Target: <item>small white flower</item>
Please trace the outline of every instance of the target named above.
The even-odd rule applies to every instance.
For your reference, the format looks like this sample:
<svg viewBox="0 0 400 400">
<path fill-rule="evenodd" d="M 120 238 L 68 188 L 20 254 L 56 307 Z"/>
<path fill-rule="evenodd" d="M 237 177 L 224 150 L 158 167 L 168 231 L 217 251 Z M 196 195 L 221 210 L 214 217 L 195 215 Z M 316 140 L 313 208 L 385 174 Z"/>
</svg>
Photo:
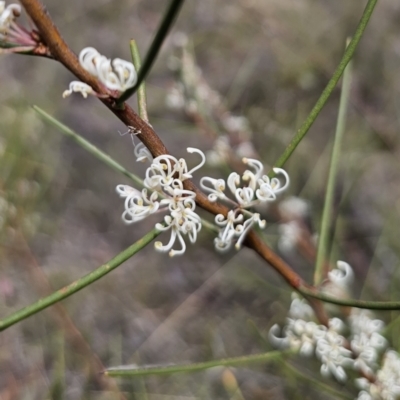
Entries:
<svg viewBox="0 0 400 400">
<path fill-rule="evenodd" d="M 143 188 L 142 192 L 138 191 L 138 190 L 127 185 L 118 185 L 116 188 L 117 194 L 118 192 L 121 197 L 125 198 L 125 210 L 122 216 L 123 221 L 128 224 L 134 223 L 139 221 L 143 219 L 149 215 L 155 212 L 159 209 L 160 204 L 157 200 L 158 196 L 157 191 L 151 194 L 150 199 L 147 195 L 147 190 Z"/>
<path fill-rule="evenodd" d="M 257 197 L 260 201 L 264 201 L 266 202 L 275 200 L 277 194 L 283 191 L 289 186 L 290 180 L 288 175 L 286 171 L 280 168 L 273 168 L 273 171 L 277 174 L 281 174 L 285 177 L 285 182 L 282 186 L 279 179 L 275 177 L 271 179 L 265 175 L 261 177 L 258 181 L 259 188 L 256 192 Z"/>
<path fill-rule="evenodd" d="M 234 237 L 237 232 L 235 227 L 235 223 L 236 224 L 243 221 L 243 215 L 239 213 L 238 215 L 238 210 L 229 210 L 227 217 L 221 214 L 216 215 L 215 219 L 215 223 L 219 226 L 225 229 L 221 230 L 218 236 L 214 241 L 215 246 L 217 250 L 222 251 L 226 251 L 231 247 Z"/>
<path fill-rule="evenodd" d="M 150 167 L 146 170 L 145 186 L 151 189 L 156 190 L 160 188 L 164 189 L 172 184 L 175 179 L 183 182 L 184 180 L 192 178 L 193 172 L 202 167 L 205 162 L 205 157 L 204 153 L 197 149 L 193 148 L 187 148 L 188 153 L 198 153 L 202 158 L 201 162 L 195 167 L 190 170 L 189 171 L 186 162 L 183 158 L 178 160 L 174 157 L 167 154 L 156 157 L 153 161 Z"/>
<path fill-rule="evenodd" d="M 338 261 L 337 264 L 337 268 L 329 272 L 328 275 L 329 281 L 338 286 L 346 288 L 352 284 L 354 279 L 354 275 L 353 271 L 351 267 L 348 263 L 342 261 Z"/>
<path fill-rule="evenodd" d="M 340 335 L 336 332 L 330 329 L 326 333 L 325 335 L 317 340 L 316 350 L 316 354 L 322 363 L 321 368 L 321 374 L 324 376 L 328 376 L 333 375 L 337 380 L 342 382 L 346 380 L 347 376 L 343 367 L 348 367 L 353 365 L 352 352 L 348 349 L 344 347 L 346 341 L 344 337 Z"/>
<path fill-rule="evenodd" d="M 95 93 L 91 87 L 85 83 L 78 81 L 72 81 L 69 85 L 69 90 L 64 91 L 62 95 L 63 99 L 69 96 L 74 92 L 78 92 L 81 93 L 84 98 L 87 98 L 88 95 L 94 95 Z"/>
<path fill-rule="evenodd" d="M 21 6 L 18 4 L 11 4 L 7 6 L 5 1 L 0 1 L 0 34 L 6 34 L 12 22 L 13 22 L 15 18 L 20 16 L 21 12 Z"/>
<path fill-rule="evenodd" d="M 108 89 L 123 92 L 132 87 L 136 84 L 137 78 L 136 71 L 132 63 L 118 58 L 111 60 L 100 54 L 94 47 L 87 47 L 80 52 L 79 59 L 81 66 L 85 69 L 92 75 L 98 78 Z"/>
<path fill-rule="evenodd" d="M 365 373 L 372 373 L 377 367 L 377 362 L 379 355 L 387 346 L 387 341 L 380 333 L 384 327 L 383 321 L 376 319 L 372 319 L 372 313 L 367 310 L 363 310 L 353 309 L 349 318 L 349 322 L 352 333 L 352 337 L 350 342 L 351 348 L 357 357 L 354 364 L 354 368 Z"/>
<path fill-rule="evenodd" d="M 79 57 L 79 61 L 82 67 L 86 70 L 92 75 L 98 77 L 98 71 L 99 65 L 107 61 L 106 57 L 101 55 L 95 48 L 91 47 L 86 47 L 80 52 Z"/>
<path fill-rule="evenodd" d="M 146 173 L 144 184 L 146 188 L 140 191 L 125 185 L 117 185 L 117 192 L 125 199 L 125 210 L 121 218 L 127 223 L 134 223 L 158 211 L 167 211 L 168 215 L 164 216 L 164 224 L 156 223 L 156 229 L 160 231 L 171 230 L 170 242 L 164 245 L 159 241 L 154 244 L 157 251 L 168 252 L 170 256 L 181 255 L 186 251 L 185 235 L 191 243 L 196 242 L 198 233 L 202 226 L 200 217 L 195 211 L 196 205 L 195 201 L 196 193 L 183 188 L 183 181 L 191 177 L 193 173 L 205 163 L 205 156 L 199 149 L 187 148 L 188 153 L 198 153 L 203 158 L 197 166 L 189 170 L 184 159 L 177 159 L 170 155 L 162 155 L 153 159 L 151 164 Z M 149 157 L 147 148 L 138 146 L 134 151 L 139 161 Z M 173 249 L 177 240 L 180 244 L 180 249 Z M 146 194 L 148 189 L 152 191 L 151 195 Z M 157 200 L 159 195 L 164 198 Z"/>
<path fill-rule="evenodd" d="M 297 293 L 293 292 L 292 295 L 292 300 L 288 314 L 290 318 L 297 319 L 301 319 L 306 321 L 310 321 L 311 319 L 315 317 L 314 311 L 305 299 L 298 296 Z"/>
<path fill-rule="evenodd" d="M 134 154 L 136 158 L 136 161 L 139 162 L 151 161 L 154 159 L 153 158 L 150 152 L 146 146 L 141 142 L 134 146 Z"/>
<path fill-rule="evenodd" d="M 201 218 L 193 211 L 194 203 L 189 200 L 186 203 L 180 202 L 175 203 L 170 215 L 164 216 L 164 225 L 160 224 L 156 224 L 156 229 L 160 231 L 165 231 L 171 229 L 171 236 L 168 244 L 164 245 L 159 241 L 155 243 L 155 247 L 158 251 L 165 252 L 169 251 L 169 255 L 172 257 L 176 255 L 180 255 L 184 253 L 186 249 L 186 245 L 182 235 L 188 235 L 190 242 L 195 243 L 197 239 L 197 234 L 201 228 Z M 179 250 L 172 249 L 176 241 L 177 238 L 181 245 L 181 249 Z"/>
<path fill-rule="evenodd" d="M 97 76 L 102 83 L 108 88 L 112 90 L 117 90 L 123 92 L 130 88 L 134 86 L 137 80 L 137 76 L 136 71 L 132 63 L 118 58 L 111 61 L 109 60 L 103 60 L 99 64 L 97 68 Z"/>
<path fill-rule="evenodd" d="M 219 199 L 223 199 L 227 196 L 223 193 L 225 189 L 225 181 L 222 179 L 215 179 L 208 177 L 203 177 L 200 181 L 200 185 L 202 189 L 206 191 L 211 192 L 208 196 L 208 198 L 211 202 L 215 202 Z M 207 182 L 211 184 L 212 187 L 207 186 L 206 184 Z"/>
<path fill-rule="evenodd" d="M 276 198 L 276 194 L 286 189 L 289 183 L 289 177 L 285 171 L 277 168 L 273 172 L 283 174 L 285 178 L 285 184 L 282 186 L 278 178 L 269 179 L 266 175 L 262 176 L 264 169 L 263 164 L 258 160 L 247 158 L 243 158 L 243 163 L 247 164 L 253 170 L 246 170 L 241 177 L 237 172 L 232 172 L 225 181 L 208 177 L 203 177 L 201 181 L 201 186 L 205 191 L 210 192 L 208 197 L 210 201 L 223 200 L 227 202 L 236 204 L 238 206 L 230 211 L 226 219 L 221 215 L 217 216 L 216 221 L 220 226 L 224 226 L 224 228 L 215 240 L 215 245 L 218 250 L 224 251 L 229 249 L 234 239 L 237 239 L 236 249 L 240 248 L 250 228 L 256 223 L 263 229 L 266 225 L 266 221 L 261 219 L 259 214 L 250 212 L 247 209 L 266 201 L 271 201 Z M 228 198 L 224 192 L 227 186 L 235 200 Z M 223 221 L 226 225 L 220 225 Z"/>
</svg>

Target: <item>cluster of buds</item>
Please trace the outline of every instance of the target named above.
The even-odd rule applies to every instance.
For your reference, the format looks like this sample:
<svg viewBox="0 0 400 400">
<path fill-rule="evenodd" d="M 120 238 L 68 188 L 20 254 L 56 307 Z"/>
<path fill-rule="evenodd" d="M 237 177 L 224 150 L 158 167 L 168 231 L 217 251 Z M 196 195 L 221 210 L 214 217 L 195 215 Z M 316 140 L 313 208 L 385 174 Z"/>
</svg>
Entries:
<svg viewBox="0 0 400 400">
<path fill-rule="evenodd" d="M 359 400 L 398 399 L 400 394 L 400 359 L 399 354 L 392 350 L 385 350 L 388 345 L 387 340 L 380 334 L 385 326 L 383 321 L 373 318 L 372 313 L 368 310 L 353 309 L 347 319 L 333 318 L 329 319 L 328 327 L 315 323 L 316 318 L 313 311 L 306 301 L 293 294 L 293 298 L 283 332 L 283 337 L 278 337 L 280 329 L 278 325 L 274 325 L 269 332 L 269 338 L 272 344 L 280 348 L 288 348 L 298 351 L 300 355 L 311 357 L 314 353 L 321 363 L 320 373 L 324 376 L 332 376 L 340 382 L 347 381 L 346 369 L 354 369 L 361 377 L 355 380 L 356 385 L 361 389 L 357 398 Z M 328 273 L 328 279 L 331 287 L 338 286 L 336 292 L 347 290 L 354 277 L 352 269 L 347 263 L 339 261 L 338 268 Z M 351 332 L 345 336 L 344 332 Z"/>
<path fill-rule="evenodd" d="M 0 47 L 4 48 L 1 52 L 26 52 L 35 49 L 38 43 L 33 32 L 29 31 L 25 28 L 16 23 L 16 19 L 21 15 L 21 6 L 18 4 L 9 4 L 7 7 L 5 1 L 0 1 Z"/>
<path fill-rule="evenodd" d="M 225 216 L 219 213 L 215 218 L 215 223 L 222 228 L 214 243 L 217 250 L 224 251 L 229 249 L 234 241 L 236 249 L 240 248 L 249 229 L 256 223 L 261 228 L 266 227 L 266 221 L 261 218 L 259 213 L 254 213 L 248 210 L 249 208 L 276 200 L 278 194 L 286 189 L 289 184 L 289 175 L 282 169 L 278 168 L 274 168 L 274 173 L 283 175 L 285 181 L 283 186 L 279 179 L 275 177 L 271 179 L 266 175 L 264 175 L 264 168 L 261 162 L 255 159 L 243 158 L 243 163 L 248 165 L 255 171 L 246 170 L 241 177 L 236 172 L 232 172 L 226 181 L 222 179 L 215 179 L 208 177 L 203 177 L 200 182 L 202 189 L 209 193 L 208 198 L 212 203 L 219 200 L 234 204 L 234 208 Z M 228 197 L 224 192 L 227 186 L 234 197 L 234 200 Z"/>
<path fill-rule="evenodd" d="M 97 50 L 92 47 L 87 47 L 80 52 L 79 59 L 81 66 L 92 75 L 99 79 L 102 84 L 109 89 L 121 92 L 122 93 L 134 86 L 137 81 L 137 74 L 133 64 L 130 62 L 117 58 L 112 60 L 100 54 Z M 73 92 L 80 92 L 85 99 L 89 95 L 97 95 L 90 86 L 85 83 L 78 81 L 72 81 L 69 86 L 69 90 L 64 91 L 63 97 L 67 97 Z"/>
<path fill-rule="evenodd" d="M 126 185 L 118 185 L 116 189 L 120 196 L 125 199 L 125 210 L 122 216 L 123 221 L 128 224 L 137 222 L 156 212 L 167 211 L 168 215 L 164 216 L 164 224 L 157 223 L 155 228 L 159 231 L 171 231 L 170 241 L 165 246 L 160 242 L 155 243 L 156 250 L 163 252 L 169 252 L 170 257 L 184 253 L 186 249 L 184 236 L 188 236 L 191 243 L 196 243 L 197 235 L 201 228 L 201 219 L 195 211 L 196 205 L 195 200 L 196 194 L 192 191 L 183 189 L 183 182 L 193 177 L 192 173 L 205 164 L 205 156 L 200 150 L 193 148 L 187 148 L 188 153 L 198 153 L 202 158 L 201 162 L 189 171 L 185 159 L 177 159 L 170 155 L 162 155 L 154 159 L 146 172 L 144 183 L 145 188 L 141 191 Z M 141 149 L 138 153 L 138 161 L 147 155 L 148 150 Z M 178 239 L 181 248 L 177 250 L 172 248 Z"/>
</svg>

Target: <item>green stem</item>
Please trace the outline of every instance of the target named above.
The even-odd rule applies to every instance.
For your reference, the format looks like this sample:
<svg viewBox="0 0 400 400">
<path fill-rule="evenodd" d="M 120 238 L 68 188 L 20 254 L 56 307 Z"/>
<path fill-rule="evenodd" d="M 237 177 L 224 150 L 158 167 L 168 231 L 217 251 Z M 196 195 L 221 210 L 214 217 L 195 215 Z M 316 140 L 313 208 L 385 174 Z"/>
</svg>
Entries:
<svg viewBox="0 0 400 400">
<path fill-rule="evenodd" d="M 77 133 L 72 130 L 68 127 L 53 117 L 37 106 L 33 106 L 33 109 L 47 121 L 49 122 L 57 128 L 64 134 L 72 139 L 79 145 L 97 158 L 116 171 L 124 175 L 140 185 L 143 186 L 143 181 L 138 177 L 130 172 L 108 155 L 89 142 Z"/>
<path fill-rule="evenodd" d="M 314 274 L 314 285 L 318 286 L 325 277 L 327 271 L 324 267 L 326 264 L 327 259 L 328 237 L 331 221 L 335 188 L 336 180 L 339 164 L 341 144 L 345 128 L 346 116 L 351 85 L 351 63 L 350 61 L 344 71 L 338 116 L 330 166 L 325 199 L 322 217 L 320 233 L 318 241 L 318 245 L 315 269 Z"/>
<path fill-rule="evenodd" d="M 141 68 L 138 73 L 138 77 L 137 82 L 134 87 L 131 88 L 124 92 L 118 100 L 118 104 L 121 104 L 134 94 L 141 84 L 145 79 L 150 71 L 154 62 L 165 39 L 175 19 L 179 12 L 184 0 L 172 0 L 163 18 L 155 36 Z"/>
<path fill-rule="evenodd" d="M 310 289 L 303 286 L 301 286 L 296 290 L 301 294 L 306 297 L 310 297 L 318 299 L 324 302 L 330 303 L 342 306 L 352 307 L 365 309 L 388 310 L 400 310 L 400 301 L 377 302 L 373 301 L 367 301 L 352 299 L 341 299 L 332 297 L 323 293 L 319 292 L 314 289 Z"/>
<path fill-rule="evenodd" d="M 16 312 L 0 321 L 0 332 L 11 326 L 68 297 L 77 292 L 101 278 L 119 266 L 143 248 L 160 234 L 154 229 L 148 233 L 135 243 L 120 253 L 108 262 L 90 273 L 79 279 L 30 305 Z"/>
<path fill-rule="evenodd" d="M 144 121 L 148 123 L 149 121 L 147 110 L 147 106 L 145 86 L 144 80 L 140 85 L 138 89 L 137 96 L 138 101 L 139 115 Z M 130 40 L 130 47 L 133 63 L 137 71 L 139 71 L 141 67 L 141 61 L 139 51 L 135 40 Z"/>
<path fill-rule="evenodd" d="M 207 362 L 188 364 L 183 364 L 160 366 L 152 366 L 132 368 L 126 367 L 111 368 L 106 370 L 105 374 L 109 376 L 133 376 L 156 375 L 160 375 L 178 373 L 189 373 L 203 370 L 219 366 L 237 366 L 255 362 L 261 363 L 266 362 L 275 361 L 286 355 L 293 353 L 292 351 L 287 352 L 277 351 L 273 351 L 271 352 L 239 357 L 230 358 L 219 360 L 215 360 Z"/>
<path fill-rule="evenodd" d="M 286 162 L 309 130 L 326 103 L 343 73 L 348 63 L 352 57 L 359 42 L 363 34 L 377 2 L 377 0 L 369 0 L 353 37 L 332 77 L 305 121 L 299 129 L 294 137 L 275 164 L 274 167 L 282 167 Z M 273 176 L 275 172 L 271 171 L 269 175 Z"/>
</svg>

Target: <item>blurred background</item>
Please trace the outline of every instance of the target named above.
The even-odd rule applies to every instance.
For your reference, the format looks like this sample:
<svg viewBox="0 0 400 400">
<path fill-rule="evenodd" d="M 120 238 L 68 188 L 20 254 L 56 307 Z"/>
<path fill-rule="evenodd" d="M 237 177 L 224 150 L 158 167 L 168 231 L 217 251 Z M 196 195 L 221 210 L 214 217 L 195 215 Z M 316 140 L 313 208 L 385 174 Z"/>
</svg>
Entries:
<svg viewBox="0 0 400 400">
<path fill-rule="evenodd" d="M 339 398 L 314 385 L 314 378 L 351 396 L 357 395 L 351 384 L 342 387 L 320 376 L 318 362 L 292 358 L 290 363 L 260 364 L 231 369 L 218 368 L 198 373 L 136 379 L 113 380 L 98 373 L 109 365 L 196 362 L 251 354 L 271 350 L 267 335 L 272 324 L 283 324 L 290 301 L 291 290 L 279 276 L 248 249 L 218 255 L 213 249 L 213 233 L 203 229 L 196 245 L 189 245 L 184 256 L 174 258 L 155 252 L 151 244 L 111 274 L 56 306 L 9 328 L 0 334 L 0 399 L 269 399 Z M 343 54 L 346 38 L 354 32 L 366 2 L 314 0 L 187 1 L 147 81 L 149 120 L 172 154 L 186 158 L 186 147 L 197 147 L 208 153 L 210 162 L 201 174 L 225 178 L 233 168 L 240 172 L 242 155 L 260 158 L 268 171 L 287 145 L 321 93 Z M 40 119 L 30 107 L 36 104 L 84 136 L 136 174 L 143 174 L 145 166 L 136 164 L 131 139 L 118 133 L 127 129 L 94 98 L 85 100 L 77 95 L 64 99 L 60 96 L 74 77 L 59 64 L 45 59 L 3 54 L 0 59 L 0 312 L 2 318 L 95 269 L 148 232 L 158 220 L 153 218 L 127 227 L 120 221 L 124 205 L 115 192 L 116 184 L 131 184 Z M 353 62 L 352 87 L 335 202 L 330 263 L 342 260 L 352 264 L 357 277 L 353 295 L 376 300 L 398 299 L 399 283 L 400 140 L 399 123 L 400 3 L 394 0 L 379 1 Z M 271 208 L 259 210 L 269 223 L 262 236 L 308 281 L 312 282 L 315 235 L 319 229 L 333 136 L 335 129 L 340 91 L 336 89 L 324 110 L 285 167 L 291 178 L 291 187 Z M 95 0 L 63 2 L 48 0 L 44 2 L 70 47 L 76 52 L 90 45 L 108 57 L 130 59 L 129 39 L 136 39 L 143 58 L 167 4 L 152 0 Z M 389 324 L 386 333 L 394 348 L 399 349 L 400 328 L 395 311 L 377 315 Z M 300 224 L 306 243 L 294 240 L 284 228 L 292 221 Z M 194 166 L 198 158 L 190 156 L 187 163 Z"/>
</svg>

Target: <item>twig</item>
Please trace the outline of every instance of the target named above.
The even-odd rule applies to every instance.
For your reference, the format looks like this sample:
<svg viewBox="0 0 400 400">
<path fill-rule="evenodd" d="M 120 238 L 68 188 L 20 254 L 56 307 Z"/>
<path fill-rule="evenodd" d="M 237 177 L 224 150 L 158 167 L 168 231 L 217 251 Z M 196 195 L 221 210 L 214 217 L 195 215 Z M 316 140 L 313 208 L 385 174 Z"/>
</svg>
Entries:
<svg viewBox="0 0 400 400">
<path fill-rule="evenodd" d="M 42 38 L 50 50 L 52 55 L 81 80 L 91 86 L 97 93 L 108 95 L 108 98 L 100 99 L 126 126 L 131 126 L 142 133 L 137 135 L 155 157 L 168 153 L 167 149 L 150 125 L 141 119 L 130 106 L 125 103 L 121 106 L 117 106 L 113 94 L 106 90 L 97 80 L 81 67 L 77 58 L 65 42 L 42 4 L 39 0 L 20 0 L 23 6 L 36 25 Z M 289 156 L 307 131 L 322 108 L 333 89 L 331 82 L 335 85 L 341 74 L 340 68 L 343 63 L 343 69 L 352 55 L 372 13 L 377 0 L 369 0 L 358 28 L 348 48 L 351 54 L 345 53 L 344 59 L 339 66 L 339 71 L 335 72 L 334 76 L 328 85 L 329 89 L 323 92 L 323 100 L 318 102 L 304 125 L 306 128 L 300 130 L 304 134 L 296 136 L 294 145 L 288 147 Z M 300 287 L 306 287 L 301 277 L 270 249 L 266 246 L 254 232 L 250 232 L 247 241 L 248 245 L 252 248 L 265 260 L 270 263 L 277 272 L 296 290 Z M 222 214 L 226 216 L 230 209 L 218 203 L 211 203 L 205 194 L 201 191 L 190 181 L 184 181 L 184 188 L 196 192 L 196 202 L 202 208 L 214 214 Z M 311 301 L 316 311 L 320 310 L 317 314 L 322 323 L 326 323 L 327 317 L 322 311 L 322 306 L 316 301 Z M 289 157 L 284 154 L 284 161 Z"/>
</svg>

